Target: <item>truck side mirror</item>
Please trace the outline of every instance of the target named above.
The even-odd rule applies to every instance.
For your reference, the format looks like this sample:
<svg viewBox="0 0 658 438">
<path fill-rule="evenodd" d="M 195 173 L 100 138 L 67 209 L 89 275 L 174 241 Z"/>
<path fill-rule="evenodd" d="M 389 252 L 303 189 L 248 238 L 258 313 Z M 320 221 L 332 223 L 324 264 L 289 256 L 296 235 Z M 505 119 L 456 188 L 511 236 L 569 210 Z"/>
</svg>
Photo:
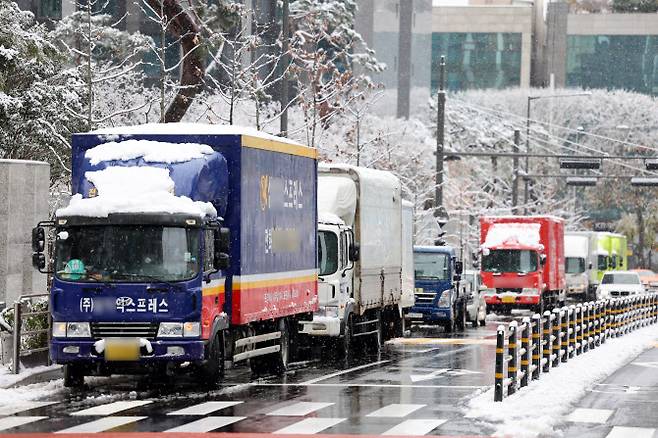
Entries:
<svg viewBox="0 0 658 438">
<path fill-rule="evenodd" d="M 46 240 L 44 227 L 39 226 L 32 229 L 32 248 L 33 252 L 38 253 L 43 253 L 45 249 L 45 240 Z"/>
<path fill-rule="evenodd" d="M 32 261 L 33 267 L 41 272 L 42 271 L 46 268 L 46 260 L 45 255 L 41 252 L 35 252 L 32 256 Z"/>
<path fill-rule="evenodd" d="M 359 260 L 360 256 L 360 248 L 358 244 L 356 243 L 352 243 L 349 248 L 348 257 L 350 262 L 355 262 Z"/>
<path fill-rule="evenodd" d="M 590 262 L 589 265 L 589 269 L 588 267 L 589 270 L 593 269 L 593 263 Z"/>
<path fill-rule="evenodd" d="M 455 273 L 459 275 L 463 272 L 463 262 L 461 261 L 456 261 L 455 264 Z"/>
<path fill-rule="evenodd" d="M 214 232 L 214 247 L 213 262 L 215 269 L 222 270 L 227 270 L 230 266 L 230 229 L 222 227 Z"/>
<path fill-rule="evenodd" d="M 545 254 L 541 254 L 540 257 L 540 262 L 541 266 L 545 266 L 547 259 L 546 255 Z"/>
</svg>

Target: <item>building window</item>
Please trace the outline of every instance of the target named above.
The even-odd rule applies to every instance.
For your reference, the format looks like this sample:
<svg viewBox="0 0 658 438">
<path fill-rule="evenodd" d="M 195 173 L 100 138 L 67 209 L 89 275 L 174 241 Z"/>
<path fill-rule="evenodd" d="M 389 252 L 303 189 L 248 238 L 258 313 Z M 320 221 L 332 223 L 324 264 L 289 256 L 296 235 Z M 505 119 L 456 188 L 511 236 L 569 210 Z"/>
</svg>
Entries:
<svg viewBox="0 0 658 438">
<path fill-rule="evenodd" d="M 41 0 L 38 4 L 38 18 L 62 19 L 62 0 Z"/>
<path fill-rule="evenodd" d="M 624 89 L 647 94 L 658 95 L 658 35 L 569 35 L 567 39 L 567 85 L 585 88 Z"/>
<path fill-rule="evenodd" d="M 431 84 L 433 92 L 438 89 L 438 64 L 442 55 L 446 55 L 446 88 L 450 90 L 459 90 L 493 88 L 498 89 L 519 86 L 520 82 L 522 43 L 522 33 L 432 33 L 432 75 Z"/>
</svg>

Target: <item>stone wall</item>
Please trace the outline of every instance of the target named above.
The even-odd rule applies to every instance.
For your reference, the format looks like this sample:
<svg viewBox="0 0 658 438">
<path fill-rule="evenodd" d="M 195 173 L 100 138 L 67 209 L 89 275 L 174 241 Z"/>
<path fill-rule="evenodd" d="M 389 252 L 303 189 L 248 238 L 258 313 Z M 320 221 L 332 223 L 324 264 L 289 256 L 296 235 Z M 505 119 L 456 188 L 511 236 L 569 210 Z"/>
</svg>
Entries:
<svg viewBox="0 0 658 438">
<path fill-rule="evenodd" d="M 21 294 L 46 292 L 46 276 L 33 269 L 31 261 L 31 230 L 39 221 L 49 219 L 49 184 L 50 175 L 48 163 L 34 161 L 0 160 L 0 302 L 5 302 L 9 305 Z"/>
</svg>

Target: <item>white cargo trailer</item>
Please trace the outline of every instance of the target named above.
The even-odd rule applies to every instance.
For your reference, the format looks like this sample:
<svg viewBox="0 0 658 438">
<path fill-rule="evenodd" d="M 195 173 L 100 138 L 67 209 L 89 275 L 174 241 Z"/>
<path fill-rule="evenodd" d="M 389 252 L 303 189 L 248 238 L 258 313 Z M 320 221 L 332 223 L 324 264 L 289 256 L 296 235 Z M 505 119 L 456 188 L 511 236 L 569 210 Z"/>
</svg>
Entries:
<svg viewBox="0 0 658 438">
<path fill-rule="evenodd" d="M 401 312 L 403 284 L 403 251 L 410 244 L 403 237 L 401 187 L 398 178 L 388 172 L 346 165 L 323 164 L 318 167 L 318 220 L 319 309 L 312 321 L 301 323 L 301 333 L 316 336 L 341 337 L 346 352 L 350 352 L 355 338 L 367 339 L 368 344 L 379 347 L 383 337 L 389 337 L 402 329 Z M 411 228 L 404 227 L 406 233 L 411 233 Z M 411 288 L 406 278 L 404 287 Z"/>
</svg>

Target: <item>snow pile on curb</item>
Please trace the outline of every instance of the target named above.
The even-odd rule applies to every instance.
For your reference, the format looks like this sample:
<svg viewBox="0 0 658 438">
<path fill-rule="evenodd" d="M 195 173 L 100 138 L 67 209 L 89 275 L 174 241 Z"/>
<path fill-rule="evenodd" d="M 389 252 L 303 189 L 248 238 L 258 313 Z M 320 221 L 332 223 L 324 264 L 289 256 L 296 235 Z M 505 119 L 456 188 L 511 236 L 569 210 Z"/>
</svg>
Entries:
<svg viewBox="0 0 658 438">
<path fill-rule="evenodd" d="M 174 195 L 174 182 L 170 176 L 168 169 L 148 166 L 144 167 L 109 167 L 100 171 L 86 172 L 85 177 L 98 189 L 98 197 L 84 198 L 79 194 L 73 195 L 68 206 L 57 210 L 57 217 L 77 216 L 92 217 L 106 217 L 112 213 L 178 213 L 201 217 L 217 217 L 217 212 L 211 203 L 196 201 L 186 197 Z"/>
<path fill-rule="evenodd" d="M 126 161 L 142 157 L 145 162 L 160 163 L 177 163 L 190 161 L 194 159 L 202 158 L 206 155 L 213 154 L 213 149 L 208 145 L 192 143 L 173 143 L 145 140 L 127 140 L 119 142 L 110 142 L 99 145 L 86 151 L 85 157 L 89 159 L 91 164 L 94 165 L 104 161 L 113 161 L 117 160 Z"/>
<path fill-rule="evenodd" d="M 522 389 L 502 402 L 494 403 L 493 388 L 475 397 L 468 404 L 466 418 L 477 418 L 494 422 L 495 436 L 532 437 L 539 435 L 556 435 L 554 427 L 560 424 L 562 416 L 570 412 L 573 404 L 586 394 L 586 389 L 595 383 L 602 380 L 630 361 L 653 344 L 658 338 L 658 327 L 652 324 L 624 337 L 609 339 L 601 346 L 583 355 L 574 358 L 542 375 L 539 380 L 530 382 L 528 387 Z"/>
</svg>

